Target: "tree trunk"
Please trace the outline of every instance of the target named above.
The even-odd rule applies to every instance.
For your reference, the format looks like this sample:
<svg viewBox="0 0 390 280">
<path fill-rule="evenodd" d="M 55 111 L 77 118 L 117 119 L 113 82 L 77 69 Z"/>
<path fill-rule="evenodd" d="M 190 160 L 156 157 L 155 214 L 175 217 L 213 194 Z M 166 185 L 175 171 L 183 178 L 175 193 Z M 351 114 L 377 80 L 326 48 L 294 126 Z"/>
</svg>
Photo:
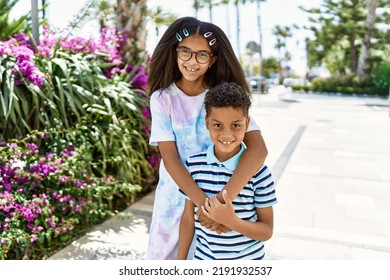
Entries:
<svg viewBox="0 0 390 280">
<path fill-rule="evenodd" d="M 239 59 L 240 57 L 240 17 L 239 4 L 237 0 L 235 4 L 236 8 L 236 26 L 237 30 L 236 35 L 237 35 L 236 39 L 237 45 L 237 55 Z"/>
<path fill-rule="evenodd" d="M 257 16 L 257 21 L 259 36 L 259 71 L 261 75 L 264 75 L 264 73 L 262 65 L 262 46 L 263 48 L 262 36 L 261 17 L 261 11 L 260 4 L 261 0 L 257 0 L 256 2 Z"/>
<path fill-rule="evenodd" d="M 124 43 L 121 47 L 120 51 L 125 62 L 130 62 L 137 63 L 145 59 L 146 39 L 146 20 L 145 20 L 147 11 L 146 0 L 117 0 L 117 6 L 115 10 L 116 14 L 117 22 L 117 28 L 118 32 L 122 32 L 126 39 Z"/>
<path fill-rule="evenodd" d="M 376 10 L 378 6 L 378 0 L 366 0 L 367 17 L 366 20 L 366 33 L 363 42 L 358 62 L 357 74 L 360 76 L 364 76 L 366 74 L 368 67 L 368 59 L 370 51 L 371 45 L 371 38 L 373 33 L 376 16 Z"/>
<path fill-rule="evenodd" d="M 39 14 L 38 2 L 35 0 L 31 0 L 31 9 L 32 27 L 33 38 L 37 46 L 39 43 L 39 17 L 38 12 Z"/>
<path fill-rule="evenodd" d="M 358 55 L 357 48 L 355 44 L 356 35 L 353 33 L 348 36 L 349 37 L 350 49 L 350 64 L 351 70 L 355 75 L 357 72 L 357 65 Z"/>
<path fill-rule="evenodd" d="M 194 0 L 195 17 L 196 18 L 198 18 L 198 14 L 200 5 L 199 0 Z"/>
<path fill-rule="evenodd" d="M 213 20 L 212 13 L 213 15 L 212 10 L 212 6 L 213 6 L 211 2 L 209 4 L 209 15 L 210 23 L 214 22 L 213 21 Z"/>
<path fill-rule="evenodd" d="M 225 16 L 226 18 L 226 24 L 227 28 L 226 26 L 227 35 L 230 41 L 232 36 L 231 33 L 230 23 L 231 19 L 230 14 L 229 3 L 227 3 L 226 6 Z"/>
</svg>

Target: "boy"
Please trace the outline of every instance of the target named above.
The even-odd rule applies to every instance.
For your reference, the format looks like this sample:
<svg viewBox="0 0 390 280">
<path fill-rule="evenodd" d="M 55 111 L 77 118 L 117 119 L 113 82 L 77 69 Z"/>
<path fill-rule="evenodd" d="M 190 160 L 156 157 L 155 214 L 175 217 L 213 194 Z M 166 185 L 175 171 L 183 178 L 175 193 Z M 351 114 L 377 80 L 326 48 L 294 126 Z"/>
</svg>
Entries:
<svg viewBox="0 0 390 280">
<path fill-rule="evenodd" d="M 206 125 L 213 143 L 207 150 L 189 157 L 186 162 L 186 166 L 197 184 L 209 197 L 202 209 L 204 215 L 213 220 L 228 227 L 231 231 L 219 234 L 204 227 L 193 217 L 196 210 L 195 205 L 186 197 L 185 207 L 180 224 L 179 233 L 178 259 L 187 259 L 188 254 L 193 237 L 196 232 L 196 247 L 193 259 L 248 259 L 255 260 L 264 258 L 264 242 L 272 237 L 273 229 L 273 210 L 272 205 L 276 204 L 275 188 L 271 173 L 266 166 L 261 167 L 232 202 L 225 190 L 222 194 L 224 202 L 220 202 L 215 195 L 221 190 L 232 175 L 241 156 L 245 149 L 243 141 L 249 122 L 248 110 L 251 104 L 250 97 L 241 87 L 234 83 L 223 83 L 207 91 L 204 103 L 206 114 Z"/>
</svg>

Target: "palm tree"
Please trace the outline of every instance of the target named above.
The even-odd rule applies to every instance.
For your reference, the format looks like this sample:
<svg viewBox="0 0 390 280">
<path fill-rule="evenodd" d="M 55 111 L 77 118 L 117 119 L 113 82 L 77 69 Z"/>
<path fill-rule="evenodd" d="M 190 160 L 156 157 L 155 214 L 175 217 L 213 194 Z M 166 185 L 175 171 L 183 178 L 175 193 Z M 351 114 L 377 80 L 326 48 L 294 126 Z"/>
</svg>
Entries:
<svg viewBox="0 0 390 280">
<path fill-rule="evenodd" d="M 81 15 L 78 20 L 77 25 L 81 26 L 87 22 L 91 20 L 98 20 L 100 29 L 101 29 L 107 26 L 111 23 L 115 22 L 115 18 L 114 5 L 111 1 L 107 0 L 92 0 L 88 3 L 87 3 L 80 13 Z"/>
<path fill-rule="evenodd" d="M 361 50 L 358 62 L 357 74 L 362 77 L 366 72 L 368 64 L 367 61 L 369 54 L 371 46 L 371 38 L 374 30 L 374 26 L 376 17 L 376 10 L 378 6 L 378 0 L 366 0 L 366 8 L 367 12 L 366 23 L 366 31 Z"/>
<path fill-rule="evenodd" d="M 241 54 L 240 47 L 240 12 L 239 5 L 240 3 L 245 4 L 246 2 L 246 0 L 234 0 L 234 2 L 236 9 L 236 34 L 237 50 L 237 54 L 239 58 Z"/>
<path fill-rule="evenodd" d="M 225 5 L 226 7 L 226 17 L 227 35 L 229 39 L 231 38 L 230 25 L 230 15 L 229 6 L 230 0 L 221 0 L 220 4 Z"/>
<path fill-rule="evenodd" d="M 171 13 L 167 12 L 165 12 L 161 6 L 157 6 L 155 10 L 151 11 L 149 11 L 149 16 L 154 23 L 155 24 L 155 28 L 157 39 L 159 36 L 159 30 L 161 26 L 168 26 L 172 23 L 177 19 L 177 16 Z"/>
<path fill-rule="evenodd" d="M 248 2 L 252 2 L 256 1 L 257 3 L 257 8 L 258 26 L 259 30 L 261 29 L 260 22 L 260 2 L 266 0 L 234 0 L 234 2 L 236 9 L 236 14 L 237 36 L 236 38 L 237 42 L 237 50 L 239 58 L 240 56 L 240 41 L 241 43 L 240 36 L 240 12 L 239 5 L 241 4 L 245 5 Z"/>
<path fill-rule="evenodd" d="M 124 61 L 129 61 L 136 62 L 141 61 L 145 59 L 146 51 L 146 25 L 147 9 L 146 0 L 117 0 L 117 5 L 115 9 L 116 17 L 116 27 L 119 32 L 123 32 L 123 34 L 127 37 L 123 45 L 120 50 Z"/>
<path fill-rule="evenodd" d="M 291 59 L 291 55 L 287 50 L 287 38 L 289 38 L 293 35 L 290 27 L 289 26 L 281 27 L 283 26 L 276 25 L 274 29 L 273 30 L 273 34 L 274 36 L 275 34 L 277 43 L 276 42 L 275 48 L 278 50 L 280 62 L 280 67 L 281 75 L 282 77 L 282 68 L 283 70 L 282 64 L 283 60 L 285 63 Z M 282 53 L 283 48 L 284 49 L 284 53 Z"/>
<path fill-rule="evenodd" d="M 259 36 L 259 49 L 260 67 L 259 69 L 261 74 L 265 74 L 263 73 L 262 60 L 262 47 L 263 43 L 262 36 L 261 17 L 261 8 L 260 4 L 261 2 L 265 2 L 267 0 L 256 0 L 257 19 L 257 24 Z"/>
<path fill-rule="evenodd" d="M 194 4 L 193 6 L 195 10 L 195 16 L 197 19 L 199 10 L 201 8 L 201 4 L 199 0 L 194 0 Z"/>
<path fill-rule="evenodd" d="M 4 40 L 8 40 L 15 34 L 23 32 L 27 32 L 32 29 L 30 27 L 32 25 L 27 23 L 31 21 L 31 17 L 27 14 L 20 17 L 21 18 L 11 20 L 10 17 L 11 10 L 15 7 L 19 0 L 14 0 L 12 1 L 0 1 L 0 41 Z"/>
<path fill-rule="evenodd" d="M 209 12 L 209 20 L 210 22 L 214 21 L 212 19 L 212 9 L 214 5 L 213 0 L 203 0 L 205 4 L 208 8 Z"/>
<path fill-rule="evenodd" d="M 199 9 L 202 8 L 207 7 L 209 12 L 209 21 L 212 22 L 213 20 L 213 7 L 222 4 L 227 1 L 215 0 L 195 0 L 194 3 L 194 5 L 196 16 L 197 17 Z"/>
</svg>

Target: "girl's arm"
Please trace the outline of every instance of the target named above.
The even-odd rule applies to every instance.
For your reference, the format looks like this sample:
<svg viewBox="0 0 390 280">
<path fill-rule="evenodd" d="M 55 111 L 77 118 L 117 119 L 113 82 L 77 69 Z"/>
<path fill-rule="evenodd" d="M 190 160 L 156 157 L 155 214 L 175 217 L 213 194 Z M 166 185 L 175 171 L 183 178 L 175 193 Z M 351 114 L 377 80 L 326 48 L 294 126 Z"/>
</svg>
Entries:
<svg viewBox="0 0 390 280">
<path fill-rule="evenodd" d="M 179 155 L 177 151 L 176 143 L 173 141 L 166 141 L 162 142 L 158 142 L 158 147 L 166 169 L 175 182 L 182 190 L 191 200 L 195 205 L 199 207 L 204 204 L 207 197 L 205 193 L 199 188 L 188 171 L 184 166 L 181 161 Z M 203 225 L 210 229 L 219 233 L 228 231 L 228 229 L 202 215 L 202 218 L 198 213 L 202 211 L 200 211 L 199 209 L 197 213 L 198 214 L 197 218 Z"/>
<path fill-rule="evenodd" d="M 173 141 L 168 141 L 164 142 L 158 142 L 158 147 L 166 169 L 175 182 L 191 200 L 193 203 L 199 207 L 202 205 L 207 197 L 205 193 L 201 190 L 195 182 L 186 168 L 185 168 L 180 159 L 175 142 Z"/>
<path fill-rule="evenodd" d="M 203 213 L 208 217 L 246 236 L 251 239 L 256 240 L 265 241 L 271 238 L 273 233 L 273 207 L 271 206 L 263 208 L 256 208 L 258 218 L 256 222 L 245 221 L 236 215 L 232 202 L 225 189 L 222 193 L 223 202 L 221 203 L 215 196 L 209 199 L 207 199 L 205 204 L 202 208 Z"/>
<path fill-rule="evenodd" d="M 228 191 L 230 197 L 233 199 L 239 194 L 242 189 L 248 182 L 252 177 L 261 167 L 264 163 L 268 153 L 265 143 L 260 131 L 256 130 L 257 131 L 250 131 L 245 134 L 244 142 L 247 148 L 242 155 L 239 161 L 235 171 L 232 176 L 228 182 L 225 186 L 224 189 Z M 218 195 L 218 199 L 222 201 L 221 191 Z"/>
<path fill-rule="evenodd" d="M 180 222 L 179 233 L 178 252 L 177 259 L 180 260 L 186 260 L 188 255 L 189 250 L 191 245 L 194 234 L 195 227 L 194 214 L 194 205 L 190 200 L 186 199 L 185 202 L 185 208 Z"/>
</svg>

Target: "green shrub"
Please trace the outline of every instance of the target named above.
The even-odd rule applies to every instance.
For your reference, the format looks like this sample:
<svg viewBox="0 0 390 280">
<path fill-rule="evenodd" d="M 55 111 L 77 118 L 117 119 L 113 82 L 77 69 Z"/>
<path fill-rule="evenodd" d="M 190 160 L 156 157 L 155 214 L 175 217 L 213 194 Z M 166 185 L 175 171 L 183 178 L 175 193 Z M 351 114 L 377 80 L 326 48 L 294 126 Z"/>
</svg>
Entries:
<svg viewBox="0 0 390 280">
<path fill-rule="evenodd" d="M 325 78 L 318 77 L 312 80 L 310 87 L 310 91 L 333 93 L 350 94 L 363 95 L 361 94 L 370 95 L 374 95 L 385 96 L 386 94 L 380 87 L 376 86 L 370 79 L 366 77 L 362 78 L 355 75 L 346 75 L 342 76 Z"/>
<path fill-rule="evenodd" d="M 1 177 L 0 196 L 0 259 L 41 259 L 46 258 L 59 249 L 70 243 L 76 237 L 85 230 L 95 224 L 101 222 L 117 213 L 118 203 L 131 202 L 134 198 L 136 193 L 142 189 L 139 185 L 128 183 L 122 183 L 111 176 L 105 177 L 97 177 L 90 172 L 91 146 L 88 142 L 80 145 L 81 139 L 76 147 L 64 139 L 60 145 L 53 147 L 53 150 L 42 154 L 34 140 L 42 136 L 38 131 L 35 135 L 20 140 L 0 143 L 0 173 Z"/>
<path fill-rule="evenodd" d="M 92 164 L 94 168 L 95 175 L 106 176 L 110 174 L 126 182 L 141 183 L 144 178 L 153 177 L 153 168 L 147 160 L 148 156 L 153 156 L 157 152 L 148 146 L 150 119 L 148 117 L 149 104 L 144 91 L 133 87 L 134 81 L 120 59 L 118 39 L 112 29 L 108 29 L 98 42 L 81 38 L 57 38 L 54 33 L 47 30 L 41 44 L 37 48 L 40 52 L 34 52 L 34 46 L 26 35 L 0 43 L 0 84 L 1 88 L 0 103 L 1 110 L 0 119 L 0 139 L 7 140 L 25 136 L 33 130 L 42 131 L 59 127 L 76 130 L 84 135 L 87 140 L 94 147 Z M 137 82 L 145 78 L 145 73 L 137 73 Z M 146 85 L 145 79 L 142 85 Z"/>
<path fill-rule="evenodd" d="M 307 92 L 311 90 L 311 87 L 308 85 L 292 85 L 291 87 L 293 91 L 302 91 Z"/>
<path fill-rule="evenodd" d="M 373 74 L 372 79 L 374 83 L 379 89 L 380 95 L 388 95 L 390 90 L 390 63 L 383 63 L 375 70 Z"/>
<path fill-rule="evenodd" d="M 92 226 L 116 214 L 134 200 L 136 193 L 149 188 L 156 181 L 159 158 L 156 150 L 150 147 L 147 142 L 150 134 L 150 120 L 149 103 L 144 90 L 147 78 L 141 66 L 123 64 L 118 51 L 119 43 L 114 31 L 107 30 L 98 42 L 77 38 L 56 38 L 52 32 L 46 31 L 41 45 L 35 46 L 25 34 L 0 43 L 0 231 L 0 259 L 44 259 L 73 240 Z"/>
</svg>

